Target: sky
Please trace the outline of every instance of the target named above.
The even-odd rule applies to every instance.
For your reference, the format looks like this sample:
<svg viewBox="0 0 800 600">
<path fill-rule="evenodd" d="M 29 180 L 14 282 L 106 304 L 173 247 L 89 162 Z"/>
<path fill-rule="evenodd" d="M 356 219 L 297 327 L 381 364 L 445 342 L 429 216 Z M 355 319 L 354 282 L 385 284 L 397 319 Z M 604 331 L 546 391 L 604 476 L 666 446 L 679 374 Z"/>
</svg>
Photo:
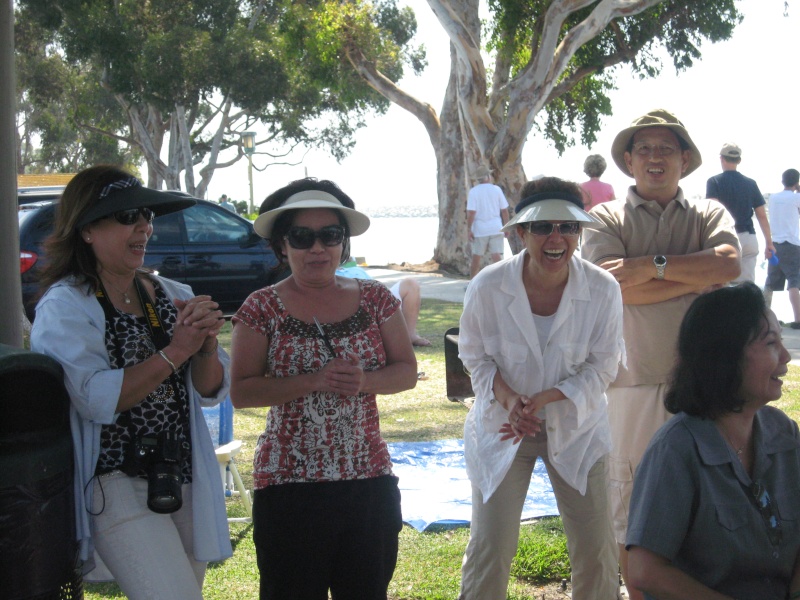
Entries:
<svg viewBox="0 0 800 600">
<path fill-rule="evenodd" d="M 596 143 L 590 148 L 577 145 L 559 156 L 553 146 L 533 129 L 529 135 L 522 161 L 526 176 L 548 175 L 576 181 L 586 180 L 581 168 L 588 154 L 602 153 L 609 165 L 602 179 L 612 184 L 619 198 L 633 182 L 615 166 L 609 152 L 615 135 L 637 117 L 656 107 L 672 111 L 684 124 L 703 157 L 703 165 L 680 183 L 687 197 L 704 196 L 706 179 L 720 171 L 719 151 L 725 142 L 736 142 L 742 149 L 740 172 L 755 179 L 763 194 L 781 191 L 781 173 L 788 168 L 800 168 L 800 86 L 797 82 L 800 65 L 800 46 L 797 42 L 800 22 L 800 0 L 790 2 L 789 17 L 784 17 L 784 0 L 739 0 L 738 5 L 745 18 L 728 41 L 716 44 L 706 43 L 701 47 L 702 60 L 678 76 L 670 62 L 665 62 L 662 74 L 657 79 L 639 80 L 625 66 L 617 70 L 617 90 L 610 94 L 613 115 L 605 118 Z M 393 104 L 386 114 L 369 120 L 368 125 L 357 134 L 357 143 L 351 155 L 339 163 L 321 151 L 309 151 L 297 167 L 270 166 L 262 172 L 253 170 L 254 203 L 257 207 L 266 195 L 290 181 L 307 175 L 336 181 L 355 201 L 357 208 L 437 204 L 435 156 L 422 124 L 409 113 Z M 448 76 L 450 44 L 425 0 L 403 1 L 417 12 L 418 30 L 415 43 L 424 43 L 428 53 L 428 66 L 421 77 L 406 77 L 399 86 L 440 110 Z M 223 192 L 237 200 L 249 199 L 247 161 L 240 161 L 235 167 L 217 171 L 209 187 L 208 199 L 217 199 Z M 253 164 L 262 168 L 267 160 L 255 155 Z"/>
</svg>

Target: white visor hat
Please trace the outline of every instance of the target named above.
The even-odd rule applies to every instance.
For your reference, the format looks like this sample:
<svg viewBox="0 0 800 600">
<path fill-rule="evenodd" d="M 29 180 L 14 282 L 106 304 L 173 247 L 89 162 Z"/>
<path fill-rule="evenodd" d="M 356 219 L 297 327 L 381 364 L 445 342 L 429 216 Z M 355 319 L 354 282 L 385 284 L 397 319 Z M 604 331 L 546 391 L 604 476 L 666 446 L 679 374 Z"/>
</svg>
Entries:
<svg viewBox="0 0 800 600">
<path fill-rule="evenodd" d="M 501 230 L 506 231 L 512 230 L 515 226 L 534 221 L 578 221 L 583 227 L 597 228 L 603 225 L 600 221 L 578 206 L 572 201 L 555 197 L 563 194 L 556 192 L 541 192 L 529 198 L 542 197 L 528 204 L 518 211 L 515 215 Z M 529 199 L 525 198 L 520 204 Z"/>
</svg>

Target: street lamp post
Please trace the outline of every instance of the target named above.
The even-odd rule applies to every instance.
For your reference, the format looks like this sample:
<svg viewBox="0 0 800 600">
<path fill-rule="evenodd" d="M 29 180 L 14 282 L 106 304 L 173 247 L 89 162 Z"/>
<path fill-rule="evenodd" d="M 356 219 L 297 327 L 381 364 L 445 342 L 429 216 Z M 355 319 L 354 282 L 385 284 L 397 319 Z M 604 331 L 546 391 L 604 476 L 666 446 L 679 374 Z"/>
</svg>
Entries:
<svg viewBox="0 0 800 600">
<path fill-rule="evenodd" d="M 247 156 L 248 160 L 249 199 L 249 214 L 254 214 L 253 187 L 252 162 L 252 156 L 255 151 L 255 132 L 248 131 L 241 134 L 241 135 L 244 152 Z"/>
</svg>

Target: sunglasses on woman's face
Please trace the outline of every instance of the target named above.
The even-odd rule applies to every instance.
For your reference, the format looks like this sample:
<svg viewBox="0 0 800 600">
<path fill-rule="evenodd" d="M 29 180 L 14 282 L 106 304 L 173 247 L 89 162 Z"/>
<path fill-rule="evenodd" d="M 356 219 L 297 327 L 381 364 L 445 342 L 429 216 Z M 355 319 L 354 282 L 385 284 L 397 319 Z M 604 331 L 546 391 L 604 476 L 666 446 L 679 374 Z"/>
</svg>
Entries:
<svg viewBox="0 0 800 600">
<path fill-rule="evenodd" d="M 304 250 L 312 247 L 318 238 L 324 246 L 333 247 L 343 243 L 345 234 L 345 230 L 343 226 L 339 225 L 330 225 L 322 228 L 316 231 L 310 228 L 297 226 L 290 229 L 284 237 L 292 248 Z"/>
<path fill-rule="evenodd" d="M 548 236 L 552 234 L 555 228 L 557 228 L 561 236 L 577 236 L 580 232 L 580 224 L 577 222 L 566 222 L 558 224 L 546 221 L 532 221 L 525 224 L 528 231 L 534 235 L 543 236 Z"/>
<path fill-rule="evenodd" d="M 144 208 L 127 209 L 129 210 L 118 211 L 108 216 L 113 218 L 120 224 L 128 226 L 133 225 L 138 222 L 139 215 L 142 215 L 148 223 L 152 223 L 155 216 L 154 212 L 150 208 L 142 207 Z"/>
</svg>

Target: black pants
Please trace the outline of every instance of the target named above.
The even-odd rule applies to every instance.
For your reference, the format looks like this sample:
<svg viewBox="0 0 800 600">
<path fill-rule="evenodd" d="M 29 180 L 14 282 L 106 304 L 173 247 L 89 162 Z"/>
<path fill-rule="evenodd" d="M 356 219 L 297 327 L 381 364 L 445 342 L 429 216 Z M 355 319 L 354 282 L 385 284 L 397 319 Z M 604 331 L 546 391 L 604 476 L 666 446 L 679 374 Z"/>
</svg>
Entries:
<svg viewBox="0 0 800 600">
<path fill-rule="evenodd" d="M 260 600 L 327 600 L 329 589 L 333 600 L 385 600 L 397 559 L 399 532 L 402 526 L 399 491 L 396 477 L 386 476 L 364 480 L 276 485 L 255 491 L 253 507 L 253 535 L 260 574 Z"/>
</svg>

